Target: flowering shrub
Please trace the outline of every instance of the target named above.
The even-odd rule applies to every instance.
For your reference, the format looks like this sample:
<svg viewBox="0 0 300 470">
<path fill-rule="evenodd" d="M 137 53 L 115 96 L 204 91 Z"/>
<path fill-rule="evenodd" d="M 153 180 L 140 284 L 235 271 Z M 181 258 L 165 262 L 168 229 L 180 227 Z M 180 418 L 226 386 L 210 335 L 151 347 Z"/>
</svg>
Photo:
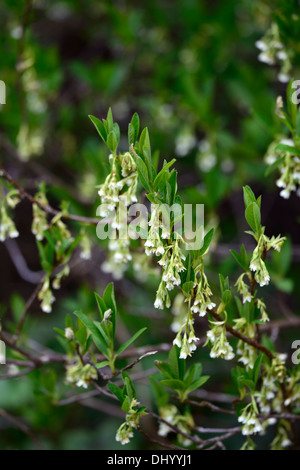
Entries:
<svg viewBox="0 0 300 470">
<path fill-rule="evenodd" d="M 67 316 L 65 330 L 56 329 L 66 353 L 59 361 L 66 365 L 66 383 L 79 388 L 93 386 L 98 393 L 119 399 L 126 415 L 124 422 L 117 431 L 116 440 L 126 445 L 134 435 L 134 429 L 142 431 L 140 417 L 151 413 L 159 422 L 158 436 L 166 437 L 176 429 L 178 446 L 207 448 L 213 441 L 201 438 L 188 407 L 182 413 L 171 401 L 170 391 L 176 394 L 183 407 L 193 403 L 188 397 L 208 381 L 210 376 L 202 376 L 201 362 L 195 362 L 186 370 L 186 362 L 201 345 L 201 340 L 197 336 L 199 328 L 197 317 L 205 324 L 207 340 L 202 346 L 209 348 L 211 359 L 233 361 L 232 372 L 235 384 L 240 396 L 238 405 L 233 411 L 219 410 L 235 415 L 240 426 L 229 432 L 229 436 L 239 432 L 248 438 L 242 448 L 254 448 L 253 436 L 266 432 L 268 426 L 277 425 L 278 433 L 271 444 L 271 448 L 285 448 L 293 444 L 289 427 L 295 410 L 300 406 L 299 383 L 300 377 L 296 369 L 288 370 L 285 365 L 286 356 L 276 352 L 270 339 L 261 341 L 260 327 L 270 321 L 266 304 L 259 295 L 261 288 L 269 284 L 271 280 L 266 261 L 269 250 L 281 251 L 286 237 L 265 235 L 266 229 L 261 222 L 261 197 L 256 197 L 249 186 L 244 186 L 245 217 L 251 230 L 247 232 L 257 242 L 252 253 L 247 253 L 243 244 L 240 253 L 232 250 L 232 255 L 243 271 L 235 283 L 235 289 L 231 286 L 228 278 L 220 274 L 220 289 L 213 293 L 205 270 L 206 260 L 214 234 L 213 228 L 207 232 L 199 249 L 191 250 L 185 232 L 178 233 L 176 223 L 183 216 L 175 213 L 170 219 L 170 226 L 166 227 L 159 210 L 162 204 L 172 206 L 176 201 L 181 208 L 182 202 L 177 190 L 177 171 L 169 169 L 175 161 L 165 162 L 160 171 L 156 170 L 152 160 L 149 134 L 145 128 L 140 135 L 138 114 L 134 114 L 128 129 L 129 151 L 117 154 L 120 132 L 109 109 L 107 119 L 102 121 L 91 117 L 101 137 L 110 150 L 110 172 L 98 191 L 101 201 L 99 215 L 116 231 L 115 238 L 108 240 L 108 260 L 103 264 L 118 280 L 133 261 L 131 241 L 120 238 L 122 223 L 127 225 L 127 218 L 120 223 L 120 203 L 124 199 L 127 207 L 136 202 L 142 194 L 155 206 L 148 221 L 149 229 L 144 240 L 137 240 L 144 253 L 143 269 L 147 270 L 151 263 L 157 262 L 160 267 L 160 278 L 153 302 L 154 308 L 162 310 L 171 308 L 175 290 L 180 290 L 180 314 L 176 323 L 172 325 L 175 335 L 168 362 L 154 361 L 161 375 L 152 375 L 151 382 L 158 399 L 158 416 L 137 400 L 135 383 L 126 372 L 147 356 L 156 354 L 155 346 L 119 370 L 116 365 L 127 349 L 147 328 L 142 328 L 121 346 L 115 344 L 116 326 L 118 322 L 118 309 L 112 282 L 108 285 L 102 297 L 95 295 L 101 320 L 92 319 L 80 311 L 74 311 L 77 321 Z M 41 263 L 45 273 L 35 293 L 44 312 L 50 313 L 54 300 L 53 289 L 60 289 L 62 279 L 70 274 L 69 261 L 74 251 L 83 238 L 82 232 L 74 239 L 63 219 L 77 220 L 65 206 L 50 219 L 48 215 L 56 211 L 49 206 L 45 187 L 41 187 L 34 197 L 29 196 L 22 188 L 10 190 L 4 200 L 1 225 L 3 237 L 15 237 L 19 235 L 11 218 L 5 209 L 6 205 L 12 208 L 19 202 L 18 196 L 28 197 L 33 207 L 32 232 L 36 237 Z M 50 364 L 56 357 L 39 358 L 22 349 L 17 349 L 25 359 L 31 358 L 33 369 L 43 362 Z M 1 337 L 14 351 L 21 333 L 23 318 L 14 337 L 1 332 Z M 2 176 L 9 184 L 18 188 L 18 184 L 2 168 Z M 119 388 L 115 381 L 121 373 L 124 388 Z M 109 391 L 99 385 L 99 381 L 107 384 Z M 200 402 L 195 402 L 196 406 L 206 406 Z M 233 298 L 237 306 L 233 310 Z M 221 445 L 221 437 L 215 441 Z M 95 223 L 87 218 L 86 223 Z M 110 376 L 106 371 L 110 367 Z"/>
</svg>

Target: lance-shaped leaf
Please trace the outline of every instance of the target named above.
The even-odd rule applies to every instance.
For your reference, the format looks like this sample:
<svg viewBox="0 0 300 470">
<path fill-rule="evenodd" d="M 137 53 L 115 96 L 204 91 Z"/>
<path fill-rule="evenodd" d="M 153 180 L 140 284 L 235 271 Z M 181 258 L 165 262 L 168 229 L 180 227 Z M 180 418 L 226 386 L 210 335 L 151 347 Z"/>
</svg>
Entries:
<svg viewBox="0 0 300 470">
<path fill-rule="evenodd" d="M 120 354 L 132 344 L 147 328 L 146 327 L 141 329 L 137 332 L 127 341 L 122 345 L 119 348 L 116 353 L 116 356 L 120 355 Z"/>
</svg>

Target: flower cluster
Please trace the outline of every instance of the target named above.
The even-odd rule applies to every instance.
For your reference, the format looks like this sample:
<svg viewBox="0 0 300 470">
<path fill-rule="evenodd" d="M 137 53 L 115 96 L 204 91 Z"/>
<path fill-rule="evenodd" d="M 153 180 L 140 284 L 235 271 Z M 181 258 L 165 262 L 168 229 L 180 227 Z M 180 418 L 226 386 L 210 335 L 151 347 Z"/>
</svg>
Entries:
<svg viewBox="0 0 300 470">
<path fill-rule="evenodd" d="M 271 165 L 278 161 L 280 158 L 280 163 L 278 164 L 278 168 L 280 172 L 280 176 L 278 180 L 277 178 L 276 184 L 281 190 L 279 195 L 285 199 L 289 199 L 292 192 L 295 192 L 300 197 L 300 160 L 299 156 L 293 154 L 293 150 L 274 150 L 274 146 L 269 148 L 267 154 L 265 158 L 267 163 Z M 292 139 L 281 139 L 279 143 L 293 148 L 296 145 Z"/>
<path fill-rule="evenodd" d="M 116 435 L 116 441 L 120 442 L 123 445 L 127 444 L 133 436 L 133 429 L 137 428 L 139 424 L 140 417 L 146 414 L 144 411 L 140 411 L 137 407 L 139 406 L 139 402 L 134 398 L 133 398 L 130 404 L 130 406 L 125 418 L 125 422 L 118 428 Z"/>
<path fill-rule="evenodd" d="M 257 358 L 257 353 L 255 348 L 241 340 L 239 340 L 237 347 L 237 355 L 241 357 L 239 357 L 238 361 L 244 364 L 246 368 L 253 369 L 255 362 Z M 249 324 L 245 318 L 234 319 L 235 324 L 234 329 L 238 331 L 245 336 L 249 338 L 255 338 L 255 327 L 253 323 Z"/>
<path fill-rule="evenodd" d="M 166 437 L 171 431 L 172 433 L 172 428 L 168 424 L 175 426 L 181 431 L 186 434 L 190 434 L 191 430 L 194 426 L 194 421 L 192 415 L 187 411 L 183 414 L 181 414 L 177 407 L 174 405 L 167 404 L 159 409 L 160 416 L 164 421 L 161 421 L 159 425 L 158 436 Z M 184 446 L 189 446 L 192 442 L 185 436 L 179 433 L 177 436 L 178 441 Z M 168 423 L 163 422 L 166 421 Z"/>
<path fill-rule="evenodd" d="M 257 392 L 256 395 L 259 406 L 261 412 L 265 414 L 269 414 L 273 411 L 280 413 L 283 411 L 283 402 L 284 402 L 282 389 L 281 384 L 285 381 L 286 375 L 286 369 L 284 363 L 286 359 L 286 355 L 279 355 L 274 358 L 271 365 L 265 364 L 264 369 L 263 375 L 262 386 L 260 392 Z"/>
<path fill-rule="evenodd" d="M 199 274 L 199 277 L 197 286 L 196 293 L 193 304 L 191 308 L 193 313 L 199 313 L 200 317 L 206 316 L 207 310 L 212 310 L 217 305 L 211 301 L 210 297 L 212 296 L 212 292 L 209 285 L 207 278 L 204 272 L 203 263 L 200 266 L 199 271 L 196 271 L 195 275 Z"/>
<path fill-rule="evenodd" d="M 258 418 L 258 410 L 254 399 L 253 397 L 251 401 L 247 406 L 243 408 L 241 415 L 238 418 L 238 422 L 243 423 L 242 430 L 242 434 L 246 436 L 255 434 L 263 431 L 263 427 Z"/>
<path fill-rule="evenodd" d="M 6 209 L 6 205 L 13 209 L 14 209 L 19 202 L 18 191 L 13 190 L 7 194 L 3 201 L 1 206 L 0 217 L 0 241 L 4 241 L 8 238 L 16 238 L 20 235 L 13 221 L 9 216 Z"/>
<path fill-rule="evenodd" d="M 127 218 L 124 219 L 124 213 L 122 209 L 138 201 L 136 196 L 138 177 L 137 179 L 136 165 L 130 153 L 128 152 L 118 155 L 110 155 L 109 158 L 111 165 L 111 171 L 99 189 L 99 194 L 102 203 L 99 209 L 99 215 L 102 217 L 112 217 L 111 226 L 118 233 L 127 228 Z M 130 250 L 130 242 L 128 238 L 123 238 L 118 236 L 109 239 L 108 249 L 110 253 L 107 260 L 101 265 L 104 272 L 112 273 L 115 279 L 120 279 L 127 268 L 129 262 L 133 259 Z"/>
<path fill-rule="evenodd" d="M 149 235 L 149 236 L 145 244 L 146 250 L 146 254 L 152 254 L 154 249 L 156 254 L 158 253 L 162 255 L 158 262 L 159 265 L 162 266 L 162 279 L 157 290 L 155 304 L 154 302 L 154 307 L 158 309 L 163 309 L 165 305 L 168 309 L 171 304 L 168 292 L 181 284 L 180 272 L 182 272 L 186 269 L 183 263 L 185 256 L 182 252 L 179 243 L 179 239 L 176 239 L 172 244 L 166 245 L 165 248 L 160 240 L 161 245 L 159 253 L 157 246 L 149 247 L 150 243 L 155 244 L 154 240 L 150 239 L 151 229 Z"/>
<path fill-rule="evenodd" d="M 165 245 L 164 241 L 170 237 L 170 233 L 164 222 L 160 218 L 160 214 L 161 214 L 159 205 L 151 205 L 151 215 L 150 220 L 148 223 L 150 228 L 148 232 L 148 236 L 144 246 L 146 255 L 149 256 L 153 254 L 157 256 L 165 255 Z M 168 262 L 167 254 L 159 263 L 162 266 L 167 266 Z"/>
<path fill-rule="evenodd" d="M 44 234 L 47 229 L 48 231 L 49 225 L 47 219 L 47 215 L 45 211 L 39 205 L 48 206 L 48 201 L 43 186 L 40 190 L 36 193 L 34 198 L 35 202 L 32 207 L 33 213 L 33 218 L 32 223 L 31 230 L 35 237 L 37 241 L 42 241 L 44 238 Z"/>
<path fill-rule="evenodd" d="M 254 272 L 254 277 L 256 281 L 262 287 L 269 284 L 270 280 L 270 276 L 263 259 L 266 253 L 272 248 L 279 252 L 285 240 L 285 237 L 278 236 L 269 238 L 263 232 L 259 239 L 256 247 L 253 252 L 250 264 L 250 270 Z"/>
<path fill-rule="evenodd" d="M 243 303 L 250 302 L 251 302 L 252 298 L 252 296 L 249 290 L 249 289 L 248 285 L 244 282 L 244 276 L 247 274 L 249 277 L 248 273 L 242 273 L 237 280 L 235 284 L 239 293 L 242 297 L 243 299 Z"/>
<path fill-rule="evenodd" d="M 43 312 L 47 313 L 51 313 L 52 309 L 52 305 L 55 300 L 55 298 L 52 293 L 50 286 L 50 276 L 46 276 L 44 280 L 41 288 L 38 294 L 38 298 L 41 302 L 41 308 Z"/>
<path fill-rule="evenodd" d="M 78 387 L 82 387 L 86 389 L 91 381 L 92 380 L 96 380 L 98 376 L 96 369 L 92 365 L 88 364 L 83 365 L 80 359 L 81 358 L 77 358 L 75 363 L 69 364 L 67 365 L 66 380 L 67 383 L 74 385 Z"/>
<path fill-rule="evenodd" d="M 197 342 L 200 339 L 196 337 L 194 328 L 193 323 L 194 323 L 192 311 L 189 309 L 188 315 L 184 324 L 180 327 L 174 340 L 173 344 L 178 346 L 180 349 L 180 358 L 185 359 L 193 353 L 197 348 Z"/>
<path fill-rule="evenodd" d="M 284 403 L 285 406 L 294 406 L 295 408 L 299 408 L 300 406 L 300 371 L 298 370 L 294 370 L 290 376 L 286 378 L 286 382 L 287 396 Z"/>
<path fill-rule="evenodd" d="M 211 328 L 207 333 L 207 340 L 204 346 L 211 344 L 210 358 L 222 358 L 226 360 L 232 360 L 235 356 L 234 352 L 232 347 L 228 341 L 226 335 L 226 330 L 225 321 L 218 322 L 210 322 Z"/>
<path fill-rule="evenodd" d="M 289 82 L 290 78 L 290 74 L 292 66 L 289 52 L 285 48 L 280 39 L 279 30 L 277 24 L 273 23 L 263 38 L 255 42 L 256 47 L 260 50 L 258 60 L 271 66 L 278 64 L 280 65 L 280 71 L 278 75 L 278 80 L 283 83 Z"/>
<path fill-rule="evenodd" d="M 124 200 L 127 199 L 128 205 L 131 203 L 137 202 L 136 194 L 137 184 L 137 176 L 135 163 L 130 153 L 126 152 L 125 154 L 115 155 L 110 154 L 109 159 L 111 166 L 111 171 L 102 185 L 100 185 L 98 193 L 101 198 L 102 205 L 100 209 L 100 215 L 103 217 L 107 217 L 117 208 L 121 194 Z"/>
<path fill-rule="evenodd" d="M 289 437 L 289 435 L 291 431 L 291 427 L 290 423 L 286 420 L 281 420 L 279 421 L 278 426 L 276 437 L 274 439 L 271 444 L 271 450 L 279 450 L 286 449 L 292 445 L 292 443 Z"/>
</svg>

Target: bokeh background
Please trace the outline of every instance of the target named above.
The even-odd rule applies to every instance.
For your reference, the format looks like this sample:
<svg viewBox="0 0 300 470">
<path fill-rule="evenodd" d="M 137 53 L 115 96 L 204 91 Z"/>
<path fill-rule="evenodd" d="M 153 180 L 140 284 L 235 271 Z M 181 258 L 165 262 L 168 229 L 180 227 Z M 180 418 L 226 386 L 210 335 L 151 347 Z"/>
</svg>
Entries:
<svg viewBox="0 0 300 470">
<path fill-rule="evenodd" d="M 218 0 L 155 0 L 133 1 L 60 0 L 20 1 L 2 0 L 0 7 L 0 77 L 7 85 L 7 102 L 0 109 L 0 138 L 1 164 L 33 195 L 38 182 L 46 181 L 50 203 L 57 208 L 61 200 L 69 201 L 72 213 L 94 216 L 99 201 L 95 186 L 103 182 L 107 169 L 107 150 L 100 140 L 88 118 L 89 113 L 103 119 L 110 105 L 122 132 L 120 149 L 125 152 L 127 143 L 127 127 L 133 113 L 138 111 L 143 126 L 149 127 L 152 148 L 159 152 L 160 160 L 177 158 L 179 190 L 186 203 L 205 203 L 206 226 L 218 226 L 208 272 L 213 286 L 218 282 L 218 272 L 229 275 L 234 282 L 239 271 L 228 249 L 237 249 L 242 242 L 251 247 L 251 241 L 245 232 L 242 184 L 249 184 L 257 194 L 263 194 L 263 222 L 269 234 L 289 235 L 284 257 L 275 258 L 274 285 L 266 289 L 265 300 L 269 306 L 271 319 L 298 314 L 300 244 L 300 216 L 299 199 L 294 195 L 287 201 L 280 199 L 273 175 L 266 177 L 265 153 L 273 138 L 283 130 L 275 112 L 276 96 L 285 95 L 286 85 L 278 82 L 278 69 L 259 62 L 255 42 L 262 37 L 273 22 L 279 23 L 283 42 L 295 51 L 293 71 L 297 79 L 300 47 L 299 39 L 300 21 L 292 18 L 299 9 L 298 1 Z M 28 377 L 0 382 L 0 406 L 21 417 L 33 428 L 45 447 L 51 449 L 119 449 L 114 437 L 122 415 L 116 407 L 100 401 L 61 407 L 54 406 L 53 402 L 68 390 L 63 381 L 63 371 L 58 367 L 33 373 Z M 92 291 L 101 292 L 111 277 L 100 270 L 105 254 L 93 228 L 88 232 L 93 242 L 93 258 L 87 263 L 74 256 L 70 277 L 63 283 L 51 315 L 42 314 L 36 302 L 27 321 L 26 334 L 36 349 L 42 344 L 61 352 L 53 327 L 63 328 L 65 315 L 79 308 L 88 314 L 96 310 Z M 16 209 L 16 224 L 21 235 L 19 240 L 0 245 L 0 310 L 8 330 L 16 322 L 40 275 L 40 265 L 36 245 L 31 230 L 31 205 L 23 201 Z M 125 279 L 114 282 L 122 320 L 118 332 L 119 338 L 124 339 L 138 328 L 148 325 L 147 343 L 171 342 L 173 335 L 169 327 L 173 314 L 153 311 L 153 293 L 158 284 L 155 277 L 142 284 L 129 269 Z M 213 375 L 207 386 L 209 392 L 233 393 L 229 365 L 208 360 L 207 350 L 201 350 L 196 358 L 202 361 L 205 374 Z M 0 445 L 2 449 L 35 447 L 27 436 L 0 417 Z M 278 344 L 279 350 L 288 353 L 292 340 L 297 339 L 297 330 L 283 331 Z M 137 435 L 127 449 L 146 448 L 152 446 Z M 152 402 L 147 381 L 139 386 L 143 397 Z M 213 424 L 202 410 L 198 425 Z M 214 425 L 226 425 L 226 417 L 215 418 Z M 152 367 L 152 358 L 147 358 L 139 368 Z M 235 437 L 230 445 L 235 448 L 243 442 Z"/>
</svg>

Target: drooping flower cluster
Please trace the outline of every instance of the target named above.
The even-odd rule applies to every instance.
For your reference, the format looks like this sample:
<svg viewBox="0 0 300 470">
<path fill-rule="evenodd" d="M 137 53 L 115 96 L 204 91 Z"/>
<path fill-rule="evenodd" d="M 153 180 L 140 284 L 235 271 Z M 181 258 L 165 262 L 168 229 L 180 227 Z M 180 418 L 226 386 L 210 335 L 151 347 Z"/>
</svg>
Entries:
<svg viewBox="0 0 300 470">
<path fill-rule="evenodd" d="M 127 444 L 133 436 L 133 429 L 137 428 L 139 424 L 140 417 L 148 413 L 142 412 L 138 409 L 139 403 L 134 397 L 130 404 L 130 408 L 125 417 L 125 421 L 118 429 L 116 435 L 116 441 L 120 442 L 123 445 Z"/>
<path fill-rule="evenodd" d="M 67 372 L 66 373 L 66 382 L 73 385 L 87 389 L 89 384 L 92 380 L 96 380 L 98 376 L 96 369 L 92 365 L 88 364 L 83 365 L 80 359 L 81 358 L 77 358 L 75 363 L 68 364 L 66 368 Z"/>
<path fill-rule="evenodd" d="M 259 406 L 261 413 L 268 414 L 272 412 L 282 413 L 283 409 L 283 393 L 281 384 L 285 383 L 286 377 L 286 369 L 284 363 L 286 359 L 286 355 L 277 355 L 272 362 L 271 365 L 267 364 L 264 365 L 264 368 L 262 380 L 262 386 L 260 392 L 257 392 L 256 395 Z"/>
<path fill-rule="evenodd" d="M 192 429 L 194 426 L 194 421 L 192 415 L 187 411 L 183 414 L 181 414 L 177 407 L 174 405 L 167 404 L 169 405 L 162 406 L 159 410 L 160 417 L 168 423 L 161 421 L 159 424 L 158 436 L 166 437 L 170 432 L 173 432 L 171 427 L 167 423 L 177 427 L 178 429 L 186 434 L 190 434 Z M 193 442 L 181 434 L 176 435 L 179 443 L 186 447 L 190 445 Z"/>
<path fill-rule="evenodd" d="M 153 239 L 150 238 L 151 229 L 149 232 L 149 236 L 145 244 L 146 250 L 146 254 L 149 255 L 154 252 L 162 255 L 158 262 L 159 265 L 162 266 L 162 278 L 157 291 L 154 307 L 158 309 L 163 309 L 165 305 L 168 309 L 171 304 L 169 294 L 168 292 L 181 284 L 180 273 L 184 271 L 185 267 L 183 263 L 185 256 L 180 249 L 179 239 L 177 239 L 172 243 L 164 247 L 164 246 L 160 239 L 161 246 L 158 248 Z M 149 246 L 151 242 L 155 246 L 149 247 Z"/>
<path fill-rule="evenodd" d="M 160 220 L 161 212 L 160 206 L 157 204 L 151 206 L 151 215 L 150 220 L 148 224 L 150 228 L 148 232 L 148 236 L 144 246 L 145 246 L 145 252 L 147 256 L 153 255 L 160 256 L 165 254 L 165 255 L 158 263 L 165 268 L 168 264 L 168 256 L 165 252 L 165 249 L 167 246 L 164 240 L 170 238 L 170 232 L 163 220 Z"/>
<path fill-rule="evenodd" d="M 35 237 L 39 241 L 43 241 L 45 232 L 48 230 L 49 226 L 47 219 L 47 215 L 45 211 L 39 206 L 41 205 L 48 206 L 48 201 L 45 192 L 44 188 L 42 186 L 41 190 L 36 193 L 34 199 L 37 202 L 32 205 L 33 214 L 33 218 L 32 223 L 31 230 Z"/>
<path fill-rule="evenodd" d="M 252 298 L 252 296 L 249 290 L 249 286 L 244 282 L 244 278 L 247 273 L 246 274 L 245 272 L 240 275 L 235 284 L 239 293 L 242 297 L 243 299 L 243 303 L 250 302 L 251 302 Z"/>
<path fill-rule="evenodd" d="M 130 153 L 126 152 L 125 154 L 115 155 L 110 154 L 109 159 L 111 166 L 111 171 L 102 185 L 100 185 L 98 193 L 101 198 L 100 216 L 105 217 L 109 217 L 112 211 L 117 208 L 121 194 L 124 199 L 128 199 L 128 205 L 133 202 L 137 202 L 136 194 L 137 184 L 137 176 L 135 163 Z"/>
<path fill-rule="evenodd" d="M 254 398 L 252 398 L 251 402 L 243 408 L 242 412 L 237 421 L 243 424 L 242 429 L 242 434 L 247 436 L 259 433 L 263 431 L 263 427 L 261 423 L 258 418 L 258 410 Z"/>
<path fill-rule="evenodd" d="M 264 36 L 264 37 L 254 43 L 260 51 L 258 58 L 258 60 L 271 66 L 276 65 L 280 65 L 280 71 L 278 75 L 278 80 L 283 83 L 289 82 L 292 65 L 289 51 L 285 48 L 281 41 L 278 27 L 276 23 L 273 23 L 270 28 Z"/>
<path fill-rule="evenodd" d="M 89 238 L 84 230 L 82 230 L 81 233 L 82 236 L 80 244 L 81 251 L 80 254 L 80 258 L 84 260 L 88 260 L 91 259 L 91 243 L 90 238 Z"/>
<path fill-rule="evenodd" d="M 196 293 L 193 304 L 191 308 L 193 313 L 198 313 L 200 317 L 204 317 L 208 310 L 212 310 L 217 305 L 211 301 L 210 297 L 212 296 L 212 292 L 209 285 L 207 278 L 204 271 L 203 262 L 200 266 L 198 271 L 196 271 L 195 275 L 199 275 L 197 286 Z"/>
<path fill-rule="evenodd" d="M 38 294 L 38 299 L 40 300 L 41 304 L 41 308 L 43 312 L 47 313 L 51 313 L 52 309 L 52 305 L 55 301 L 55 297 L 53 296 L 52 291 L 50 287 L 50 276 L 46 276 L 44 280 L 41 288 Z"/>
<path fill-rule="evenodd" d="M 225 321 L 218 322 L 210 322 L 211 328 L 207 333 L 207 340 L 204 346 L 209 345 L 209 343 L 211 347 L 210 356 L 212 358 L 222 358 L 226 360 L 232 360 L 235 356 L 233 349 L 227 339 Z"/>
<path fill-rule="evenodd" d="M 265 158 L 266 163 L 270 166 L 276 164 L 281 176 L 276 181 L 277 188 L 280 188 L 280 196 L 288 200 L 292 192 L 295 192 L 297 196 L 300 196 L 300 156 L 292 152 L 296 146 L 294 140 L 291 138 L 283 138 L 280 136 L 271 143 L 266 153 Z M 277 114 L 282 119 L 286 119 L 281 110 L 283 107 L 283 101 L 280 95 L 277 99 Z M 282 150 L 276 148 L 279 144 L 287 146 L 291 148 Z"/>
<path fill-rule="evenodd" d="M 270 446 L 271 450 L 281 450 L 286 449 L 292 445 L 292 442 L 289 437 L 291 430 L 291 424 L 287 420 L 281 419 L 278 424 L 278 427 L 276 436 L 272 442 Z"/>
<path fill-rule="evenodd" d="M 286 382 L 287 396 L 284 402 L 284 405 L 288 407 L 288 406 L 292 406 L 296 408 L 300 408 L 300 370 L 295 369 L 297 370 L 293 370 L 290 376 L 286 378 Z"/>
<path fill-rule="evenodd" d="M 254 272 L 254 277 L 256 281 L 262 287 L 269 284 L 270 280 L 270 276 L 265 264 L 263 258 L 268 251 L 272 248 L 279 252 L 286 238 L 280 236 L 276 237 L 272 236 L 271 238 L 267 237 L 264 233 L 262 233 L 253 252 L 250 264 L 250 270 Z"/>
<path fill-rule="evenodd" d="M 137 179 L 136 165 L 130 153 L 128 152 L 118 155 L 110 155 L 109 158 L 111 165 L 111 171 L 99 189 L 99 195 L 101 198 L 101 204 L 99 208 L 99 215 L 102 217 L 111 217 L 110 226 L 115 232 L 116 236 L 110 238 L 108 248 L 110 253 L 108 259 L 103 263 L 102 268 L 104 272 L 112 273 L 115 279 L 120 279 L 127 268 L 129 262 L 133 259 L 130 250 L 130 241 L 128 237 L 120 237 L 119 234 L 123 232 L 127 234 L 127 218 L 124 213 L 124 208 L 138 201 L 136 196 L 138 177 Z"/>
<path fill-rule="evenodd" d="M 255 348 L 247 343 L 241 340 L 239 340 L 237 347 L 237 355 L 241 357 L 239 357 L 238 361 L 244 364 L 246 368 L 253 369 L 255 362 L 257 358 L 257 352 Z M 254 324 L 248 323 L 245 318 L 241 318 L 237 319 L 233 319 L 235 324 L 234 329 L 238 331 L 245 336 L 249 338 L 255 338 L 255 328 Z"/>
<path fill-rule="evenodd" d="M 9 238 L 16 238 L 20 235 L 16 228 L 15 224 L 8 214 L 6 209 L 6 205 L 11 208 L 14 209 L 19 202 L 18 191 L 13 190 L 7 194 L 2 202 L 0 214 L 0 241 L 2 242 Z"/>
<path fill-rule="evenodd" d="M 180 349 L 180 358 L 185 359 L 189 356 L 191 356 L 193 352 L 197 349 L 197 342 L 200 339 L 196 337 L 194 328 L 193 324 L 194 324 L 193 314 L 189 308 L 188 314 L 184 324 L 181 325 L 173 342 L 173 344 L 178 346 Z"/>
</svg>

